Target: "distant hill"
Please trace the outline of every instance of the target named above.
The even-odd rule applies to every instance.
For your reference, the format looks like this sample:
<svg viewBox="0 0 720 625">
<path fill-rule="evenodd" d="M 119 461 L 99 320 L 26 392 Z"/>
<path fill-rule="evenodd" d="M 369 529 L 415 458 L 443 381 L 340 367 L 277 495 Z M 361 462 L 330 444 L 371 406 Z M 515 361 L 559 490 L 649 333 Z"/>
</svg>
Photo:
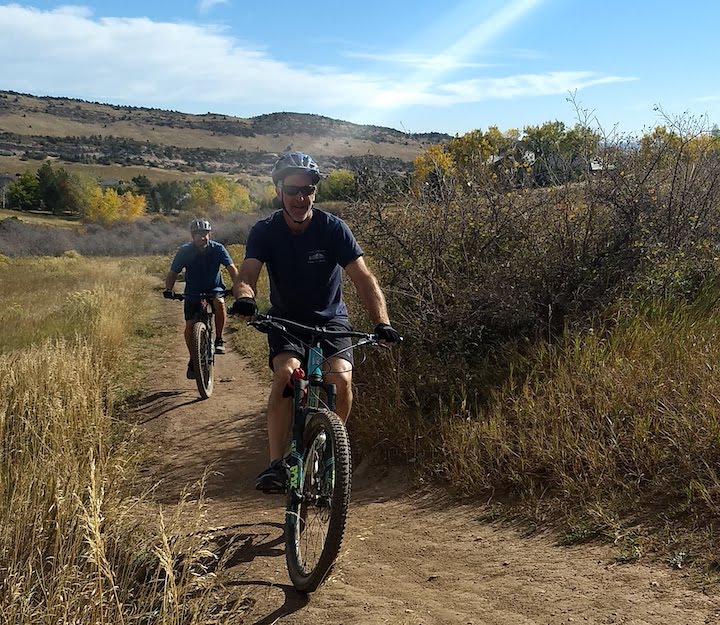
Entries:
<svg viewBox="0 0 720 625">
<path fill-rule="evenodd" d="M 354 171 L 369 159 L 391 171 L 407 170 L 412 160 L 431 144 L 448 142 L 451 136 L 441 133 L 412 134 L 385 127 L 355 124 L 317 115 L 282 112 L 244 118 L 211 113 L 197 115 L 168 110 L 97 103 L 74 99 L 31 95 L 0 90 L 0 173 L 13 174 L 19 169 L 27 169 L 28 161 L 41 161 L 48 157 L 70 164 L 95 168 L 120 166 L 130 168 L 133 174 L 146 167 L 149 175 L 173 172 L 188 175 L 201 172 L 266 176 L 277 155 L 289 145 L 313 155 L 325 172 L 343 166 Z"/>
</svg>

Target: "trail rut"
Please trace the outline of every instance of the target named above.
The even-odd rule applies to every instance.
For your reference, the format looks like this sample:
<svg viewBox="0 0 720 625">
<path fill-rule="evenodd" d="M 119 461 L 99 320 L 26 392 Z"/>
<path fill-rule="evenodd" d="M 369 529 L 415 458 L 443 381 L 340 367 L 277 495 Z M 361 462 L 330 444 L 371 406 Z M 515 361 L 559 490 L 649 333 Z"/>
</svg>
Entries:
<svg viewBox="0 0 720 625">
<path fill-rule="evenodd" d="M 286 572 L 282 534 L 283 497 L 256 494 L 252 482 L 267 462 L 264 409 L 268 383 L 231 349 L 217 360 L 217 384 L 212 398 L 200 401 L 193 381 L 185 379 L 186 352 L 182 339 L 181 307 L 165 301 L 157 324 L 174 328 L 170 334 L 156 340 L 144 396 L 136 408 L 143 433 L 154 449 L 150 474 L 163 482 L 154 494 L 158 502 L 172 507 L 186 485 L 200 479 L 207 467 L 212 467 L 205 487 L 208 500 L 207 528 L 218 544 L 234 540 L 240 546 L 231 559 L 223 583 L 247 596 L 252 608 L 243 623 L 255 625 L 289 624 L 378 625 L 517 625 L 573 623 L 609 624 L 696 625 L 720 624 L 720 601 L 691 587 L 683 571 L 640 564 L 615 565 L 610 548 L 603 546 L 558 547 L 549 536 L 524 537 L 514 529 L 481 522 L 483 506 L 456 505 L 440 493 L 417 489 L 400 468 L 387 472 L 359 471 L 354 481 L 350 515 L 342 553 L 328 580 L 309 598 L 293 590 Z"/>
</svg>

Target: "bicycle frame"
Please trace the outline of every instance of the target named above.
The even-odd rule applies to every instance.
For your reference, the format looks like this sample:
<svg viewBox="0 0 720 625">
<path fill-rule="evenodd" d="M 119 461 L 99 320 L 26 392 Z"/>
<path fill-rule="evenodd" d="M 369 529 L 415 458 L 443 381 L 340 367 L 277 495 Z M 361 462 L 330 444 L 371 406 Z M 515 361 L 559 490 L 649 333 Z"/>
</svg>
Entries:
<svg viewBox="0 0 720 625">
<path fill-rule="evenodd" d="M 192 344 L 190 345 L 191 359 L 195 369 L 195 378 L 200 396 L 204 399 L 209 398 L 212 393 L 214 384 L 214 376 L 213 372 L 215 356 L 214 319 L 215 311 L 214 300 L 222 293 L 218 292 L 208 292 L 192 296 L 193 301 L 197 301 L 197 310 L 192 319 L 187 321 L 192 324 Z M 185 300 L 189 297 L 184 294 L 174 294 L 173 299 Z M 231 290 L 223 290 L 222 295 L 230 294 Z"/>
<path fill-rule="evenodd" d="M 303 458 L 304 451 L 303 437 L 307 412 L 320 407 L 322 391 L 325 396 L 324 404 L 331 411 L 335 411 L 337 390 L 334 384 L 325 382 L 321 367 L 325 359 L 320 345 L 323 339 L 329 337 L 343 337 L 359 339 L 353 347 L 359 347 L 365 345 L 379 345 L 376 335 L 361 332 L 328 330 L 318 327 L 311 327 L 290 320 L 259 314 L 249 324 L 262 331 L 277 330 L 295 339 L 299 338 L 288 327 L 298 333 L 303 333 L 310 338 L 307 342 L 301 341 L 306 347 L 303 362 L 305 376 L 294 380 L 293 389 L 293 406 L 292 433 L 289 453 L 286 459 L 289 475 L 288 490 L 290 495 L 296 502 L 303 500 L 299 489 L 303 482 Z"/>
<path fill-rule="evenodd" d="M 290 450 L 285 459 L 288 480 L 285 519 L 286 560 L 290 577 L 295 587 L 302 592 L 313 592 L 325 578 L 339 554 L 345 530 L 352 482 L 352 460 L 349 438 L 343 420 L 335 412 L 337 391 L 335 385 L 324 380 L 323 365 L 327 360 L 322 350 L 322 341 L 334 338 L 358 339 L 353 346 L 372 345 L 383 346 L 374 334 L 306 326 L 293 321 L 259 314 L 249 324 L 262 331 L 283 333 L 303 345 L 301 366 L 291 375 L 293 408 Z"/>
<path fill-rule="evenodd" d="M 315 380 L 322 381 L 323 378 L 321 368 L 323 357 L 322 351 L 318 345 L 309 348 L 307 357 L 308 361 L 307 366 L 309 380 Z M 317 386 L 311 385 L 308 393 L 307 404 L 309 408 L 318 408 L 320 399 Z"/>
<path fill-rule="evenodd" d="M 201 296 L 199 301 L 200 303 L 200 311 L 197 316 L 197 320 L 203 323 L 207 328 L 211 338 L 214 338 L 214 317 L 215 313 L 212 299 L 205 296 Z"/>
<path fill-rule="evenodd" d="M 307 411 L 320 407 L 320 390 L 325 392 L 327 407 L 334 412 L 336 401 L 336 388 L 334 384 L 325 383 L 321 368 L 324 358 L 320 345 L 320 339 L 316 339 L 306 350 L 306 374 L 304 378 L 295 380 L 293 387 L 293 420 L 290 450 L 287 460 L 289 473 L 288 490 L 296 502 L 302 500 L 302 495 L 299 491 L 300 486 L 303 482 L 303 458 L 304 451 L 303 436 Z"/>
</svg>

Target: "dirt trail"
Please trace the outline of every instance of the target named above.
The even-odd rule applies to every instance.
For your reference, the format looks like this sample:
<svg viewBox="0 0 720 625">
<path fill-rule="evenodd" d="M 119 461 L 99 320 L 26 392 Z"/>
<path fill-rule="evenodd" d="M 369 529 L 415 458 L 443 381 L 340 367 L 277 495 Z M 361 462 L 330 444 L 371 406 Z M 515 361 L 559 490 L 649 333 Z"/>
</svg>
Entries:
<svg viewBox="0 0 720 625">
<path fill-rule="evenodd" d="M 181 337 L 181 306 L 163 301 L 161 325 L 170 324 L 178 331 L 157 343 L 152 376 L 147 376 L 148 392 L 138 408 L 144 430 L 158 451 L 152 474 L 165 478 L 156 498 L 165 504 L 175 504 L 184 486 L 199 479 L 209 464 L 214 470 L 207 484 L 209 503 L 208 531 L 213 530 L 218 541 L 235 539 L 242 545 L 232 558 L 227 585 L 247 594 L 254 606 L 246 622 L 255 625 L 289 624 L 498 625 L 554 624 L 558 623 L 690 625 L 720 624 L 720 601 L 691 588 L 682 571 L 639 565 L 613 565 L 612 552 L 603 546 L 558 547 L 547 536 L 521 537 L 516 531 L 479 522 L 483 507 L 455 506 L 438 494 L 416 491 L 400 471 L 383 476 L 360 470 L 354 480 L 351 510 L 341 557 L 324 585 L 308 598 L 294 591 L 286 573 L 282 535 L 283 497 L 257 495 L 251 484 L 267 462 L 264 414 L 267 385 L 232 348 L 217 360 L 217 386 L 211 399 L 200 402 L 193 382 L 185 379 L 186 352 Z"/>
</svg>

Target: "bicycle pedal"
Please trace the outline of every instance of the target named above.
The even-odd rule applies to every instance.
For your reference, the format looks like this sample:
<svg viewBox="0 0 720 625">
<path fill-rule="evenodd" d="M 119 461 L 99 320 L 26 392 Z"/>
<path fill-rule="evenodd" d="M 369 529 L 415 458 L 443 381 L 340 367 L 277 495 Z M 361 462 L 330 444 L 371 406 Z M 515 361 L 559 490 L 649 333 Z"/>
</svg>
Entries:
<svg viewBox="0 0 720 625">
<path fill-rule="evenodd" d="M 265 494 L 272 495 L 283 495 L 287 493 L 287 489 L 283 487 L 271 486 L 265 486 L 257 485 L 255 489 Z"/>
</svg>

